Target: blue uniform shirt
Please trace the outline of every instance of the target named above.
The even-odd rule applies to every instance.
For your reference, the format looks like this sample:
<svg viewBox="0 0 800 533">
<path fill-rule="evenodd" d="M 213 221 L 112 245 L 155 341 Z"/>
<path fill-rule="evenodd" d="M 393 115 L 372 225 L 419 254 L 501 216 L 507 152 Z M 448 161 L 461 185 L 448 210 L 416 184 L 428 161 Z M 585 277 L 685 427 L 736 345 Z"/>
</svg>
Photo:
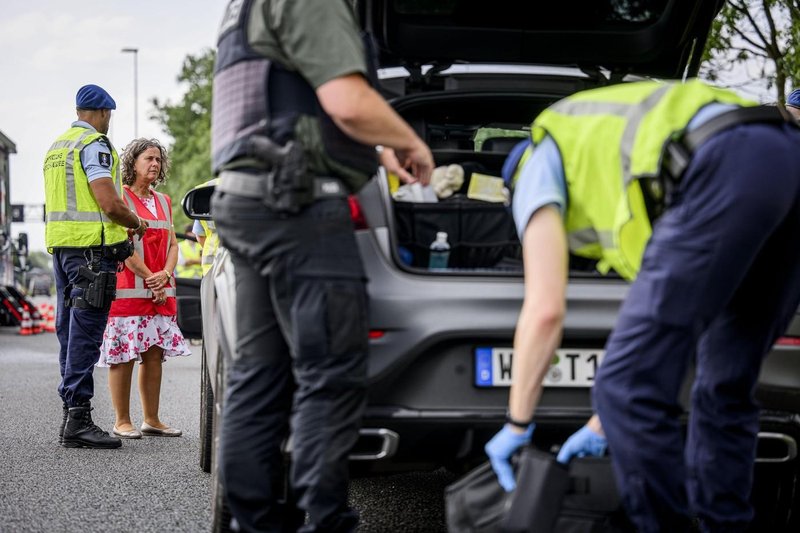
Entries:
<svg viewBox="0 0 800 533">
<path fill-rule="evenodd" d="M 85 173 L 89 182 L 99 178 L 111 178 L 111 167 L 113 162 L 111 148 L 105 139 L 98 139 L 85 147 L 81 153 L 81 163 Z M 78 120 L 72 123 L 72 127 L 82 127 L 96 132 L 95 128 L 86 122 Z"/>
<path fill-rule="evenodd" d="M 530 219 L 537 210 L 547 205 L 554 205 L 560 209 L 563 218 L 567 203 L 566 184 L 562 161 L 557 145 L 550 137 L 546 136 L 523 166 L 514 189 L 512 211 L 520 241 Z M 735 109 L 736 105 L 713 103 L 704 107 L 695 115 L 687 126 L 688 130 L 695 129 L 712 118 L 724 112 Z"/>
</svg>

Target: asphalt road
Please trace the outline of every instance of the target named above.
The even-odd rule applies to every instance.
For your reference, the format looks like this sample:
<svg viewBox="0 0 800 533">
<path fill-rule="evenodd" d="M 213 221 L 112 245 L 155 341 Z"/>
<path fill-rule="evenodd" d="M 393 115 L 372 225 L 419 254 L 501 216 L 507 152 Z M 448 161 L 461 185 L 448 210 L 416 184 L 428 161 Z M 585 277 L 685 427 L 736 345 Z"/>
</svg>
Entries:
<svg viewBox="0 0 800 533">
<path fill-rule="evenodd" d="M 193 347 L 194 356 L 168 361 L 164 367 L 160 413 L 164 421 L 185 431 L 182 438 L 147 438 L 124 441 L 121 450 L 66 449 L 58 445 L 57 436 L 61 415 L 61 404 L 56 391 L 59 380 L 58 344 L 54 333 L 20 337 L 15 328 L 0 328 L 0 532 L 157 532 L 165 531 L 200 532 L 210 530 L 210 476 L 199 469 L 199 347 Z M 362 515 L 361 532 L 437 532 L 445 530 L 442 489 L 456 478 L 443 470 L 431 473 L 406 474 L 353 480 L 350 500 Z M 114 420 L 107 387 L 107 369 L 97 368 L 95 372 L 94 420 L 102 429 L 110 430 Z M 134 422 L 141 422 L 141 410 L 134 382 L 131 405 Z"/>
</svg>

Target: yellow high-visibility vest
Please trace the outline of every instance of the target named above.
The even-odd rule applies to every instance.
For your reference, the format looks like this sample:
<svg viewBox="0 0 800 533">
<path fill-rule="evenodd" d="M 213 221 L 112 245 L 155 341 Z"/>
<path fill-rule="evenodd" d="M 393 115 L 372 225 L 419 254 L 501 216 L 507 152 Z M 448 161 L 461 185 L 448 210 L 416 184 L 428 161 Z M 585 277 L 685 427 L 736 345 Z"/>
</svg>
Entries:
<svg viewBox="0 0 800 533">
<path fill-rule="evenodd" d="M 205 275 L 211 268 L 220 245 L 219 238 L 216 232 L 213 220 L 199 220 L 204 232 L 205 239 L 203 243 L 201 258 L 202 274 Z M 194 189 L 198 189 L 209 186 L 215 185 L 219 182 L 219 178 L 214 178 L 194 187 Z"/>
<path fill-rule="evenodd" d="M 643 196 L 640 179 L 658 176 L 667 143 L 683 130 L 702 107 L 713 102 L 743 106 L 756 105 L 732 92 L 712 87 L 696 80 L 683 83 L 640 82 L 622 84 L 579 92 L 558 102 L 540 114 L 532 124 L 533 144 L 539 144 L 547 134 L 555 141 L 562 159 L 569 201 L 565 215 L 565 226 L 571 251 L 577 255 L 598 260 L 598 270 L 604 273 L 612 269 L 628 281 L 635 278 L 640 268 L 643 253 L 652 231 Z"/>
<path fill-rule="evenodd" d="M 202 249 L 202 257 L 201 259 L 202 271 L 203 276 L 211 269 L 217 252 L 219 247 L 219 238 L 215 230 L 214 222 L 202 220 L 200 222 L 205 234 L 205 240 Z"/>
<path fill-rule="evenodd" d="M 188 239 L 180 241 L 179 247 L 183 261 L 194 260 L 201 261 L 201 249 L 197 243 Z M 181 264 L 176 265 L 176 276 L 184 278 L 198 278 L 202 277 L 203 272 L 201 264 L 193 264 L 191 265 Z"/>
<path fill-rule="evenodd" d="M 69 129 L 54 142 L 48 151 L 44 164 L 45 194 L 45 230 L 46 246 L 50 252 L 55 247 L 91 247 L 104 243 L 108 245 L 116 244 L 128 238 L 126 229 L 110 220 L 101 210 L 92 192 L 80 159 L 81 151 L 91 143 L 106 136 L 98 132 L 85 128 L 76 126 Z M 112 156 L 110 173 L 115 187 L 121 196 L 121 186 L 117 174 L 119 159 L 115 149 L 109 144 Z"/>
</svg>

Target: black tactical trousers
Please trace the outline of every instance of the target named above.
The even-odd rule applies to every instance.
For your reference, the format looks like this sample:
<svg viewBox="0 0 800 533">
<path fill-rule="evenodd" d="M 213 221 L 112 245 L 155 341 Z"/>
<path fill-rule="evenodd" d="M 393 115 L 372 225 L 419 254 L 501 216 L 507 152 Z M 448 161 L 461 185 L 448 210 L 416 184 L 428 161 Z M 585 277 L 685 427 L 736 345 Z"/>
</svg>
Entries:
<svg viewBox="0 0 800 533">
<path fill-rule="evenodd" d="M 292 216 L 273 212 L 257 200 L 218 192 L 213 201 L 214 219 L 223 245 L 230 251 L 236 278 L 237 341 L 235 358 L 228 365 L 220 458 L 221 472 L 230 509 L 243 531 L 354 531 L 358 516 L 348 506 L 348 455 L 357 439 L 365 402 L 367 339 L 367 304 L 364 272 L 354 236 L 347 201 L 341 198 L 319 201 Z M 292 434 L 290 485 L 291 493 L 289 507 L 280 503 L 283 493 L 283 460 L 280 445 Z M 301 527 L 303 510 L 308 513 L 308 523 Z"/>
</svg>

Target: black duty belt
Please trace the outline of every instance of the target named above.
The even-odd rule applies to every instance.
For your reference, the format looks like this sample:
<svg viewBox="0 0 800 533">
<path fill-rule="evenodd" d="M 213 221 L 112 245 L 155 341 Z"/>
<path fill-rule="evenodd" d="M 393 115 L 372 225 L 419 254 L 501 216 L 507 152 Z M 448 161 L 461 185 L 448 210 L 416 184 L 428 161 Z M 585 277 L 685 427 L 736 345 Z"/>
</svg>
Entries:
<svg viewBox="0 0 800 533">
<path fill-rule="evenodd" d="M 672 196 L 678 188 L 683 175 L 690 162 L 693 155 L 700 146 L 716 134 L 735 126 L 752 123 L 799 125 L 783 108 L 772 106 L 754 106 L 752 107 L 741 107 L 719 114 L 696 128 L 676 138 L 669 140 L 666 145 L 661 172 L 657 177 L 642 179 L 642 191 L 646 209 L 651 222 L 657 220 L 671 203 Z"/>
<path fill-rule="evenodd" d="M 753 123 L 770 123 L 775 124 L 786 123 L 797 127 L 798 124 L 783 108 L 776 106 L 756 106 L 752 107 L 742 107 L 723 113 L 709 120 L 698 127 L 686 133 L 679 139 L 670 141 L 667 145 L 667 156 L 665 160 L 665 167 L 670 178 L 674 181 L 678 181 L 688 165 L 694 152 L 706 141 L 722 131 L 738 125 Z"/>
<path fill-rule="evenodd" d="M 254 199 L 265 199 L 268 195 L 268 181 L 265 174 L 254 174 L 236 171 L 224 171 L 219 174 L 219 181 L 216 186 L 216 190 L 227 193 Z M 339 198 L 347 197 L 347 190 L 339 178 L 329 177 L 313 177 L 314 199 Z"/>
</svg>

